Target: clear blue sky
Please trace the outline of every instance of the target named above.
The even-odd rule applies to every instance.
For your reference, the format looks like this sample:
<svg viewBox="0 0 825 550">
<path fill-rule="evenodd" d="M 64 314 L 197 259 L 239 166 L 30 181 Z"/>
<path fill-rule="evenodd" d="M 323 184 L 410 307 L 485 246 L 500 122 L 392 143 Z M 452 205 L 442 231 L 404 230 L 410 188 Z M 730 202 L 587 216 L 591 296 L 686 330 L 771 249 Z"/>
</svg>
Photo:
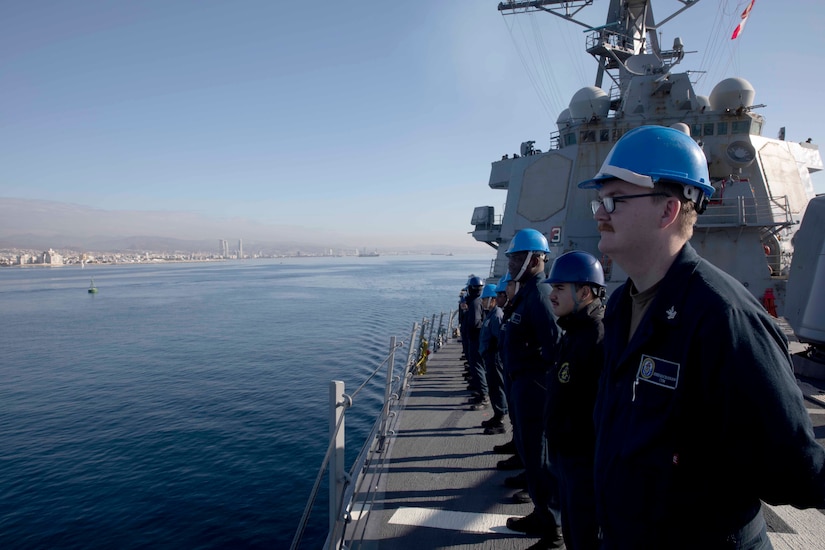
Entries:
<svg viewBox="0 0 825 550">
<path fill-rule="evenodd" d="M 0 3 L 0 196 L 56 200 L 111 210 L 187 210 L 218 217 L 243 217 L 262 222 L 376 236 L 370 244 L 432 242 L 471 244 L 469 220 L 474 206 L 490 204 L 500 212 L 505 194 L 487 188 L 490 163 L 529 139 L 545 150 L 557 116 L 578 88 L 594 83 L 595 63 L 583 50 L 584 32 L 547 14 L 502 18 L 495 0 L 338 1 L 226 0 L 19 0 Z M 696 89 L 705 96 L 722 77 L 744 76 L 756 87 L 756 103 L 767 103 L 765 135 L 775 136 L 780 126 L 787 126 L 787 139 L 825 144 L 825 118 L 821 104 L 825 16 L 820 0 L 777 1 L 758 0 L 741 38 L 728 40 L 747 1 L 705 0 L 663 29 L 666 46 L 679 34 L 690 52 L 682 68 L 708 71 Z M 596 26 L 604 22 L 607 0 L 598 0 L 581 15 Z M 680 6 L 677 0 L 667 0 L 656 5 L 658 19 Z M 815 177 L 817 192 L 825 192 L 823 178 Z"/>
</svg>

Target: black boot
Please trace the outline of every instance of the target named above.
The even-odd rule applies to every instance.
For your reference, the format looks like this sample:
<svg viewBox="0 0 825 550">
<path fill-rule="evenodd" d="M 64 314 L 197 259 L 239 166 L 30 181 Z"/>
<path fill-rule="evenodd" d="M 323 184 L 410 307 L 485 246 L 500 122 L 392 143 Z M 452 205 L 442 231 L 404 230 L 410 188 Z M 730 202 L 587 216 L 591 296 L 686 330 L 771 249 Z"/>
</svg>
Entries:
<svg viewBox="0 0 825 550">
<path fill-rule="evenodd" d="M 527 550 L 551 550 L 564 549 L 566 548 L 560 529 L 554 528 L 541 537 L 539 541 L 527 548 Z"/>
</svg>

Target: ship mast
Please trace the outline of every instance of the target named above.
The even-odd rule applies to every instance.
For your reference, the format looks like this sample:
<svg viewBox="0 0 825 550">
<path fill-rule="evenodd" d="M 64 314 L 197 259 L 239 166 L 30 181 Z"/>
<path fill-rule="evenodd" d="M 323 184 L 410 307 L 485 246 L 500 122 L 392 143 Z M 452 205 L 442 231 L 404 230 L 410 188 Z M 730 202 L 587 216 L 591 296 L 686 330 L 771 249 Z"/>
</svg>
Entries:
<svg viewBox="0 0 825 550">
<path fill-rule="evenodd" d="M 603 88 L 604 76 L 608 75 L 619 88 L 624 91 L 623 81 L 632 74 L 636 74 L 635 70 L 627 67 L 626 62 L 632 56 L 645 53 L 656 55 L 665 71 L 682 60 L 684 52 L 680 43 L 674 44 L 673 50 L 665 51 L 661 50 L 656 31 L 665 23 L 701 0 L 679 0 L 683 7 L 659 22 L 655 22 L 650 0 L 611 0 L 605 24 L 600 27 L 595 27 L 574 18 L 584 7 L 592 5 L 593 0 L 529 0 L 521 1 L 509 0 L 498 4 L 498 10 L 504 15 L 541 11 L 547 12 L 592 31 L 587 38 L 587 51 L 597 60 L 598 66 L 595 82 L 596 87 Z"/>
</svg>

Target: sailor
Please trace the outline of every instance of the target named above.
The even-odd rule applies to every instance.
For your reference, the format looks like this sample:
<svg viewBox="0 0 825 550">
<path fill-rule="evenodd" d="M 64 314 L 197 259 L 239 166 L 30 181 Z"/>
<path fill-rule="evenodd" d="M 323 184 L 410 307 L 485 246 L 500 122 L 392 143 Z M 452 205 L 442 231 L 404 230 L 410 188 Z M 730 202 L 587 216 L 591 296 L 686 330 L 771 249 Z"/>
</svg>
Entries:
<svg viewBox="0 0 825 550">
<path fill-rule="evenodd" d="M 583 251 L 575 250 L 556 257 L 546 282 L 551 286 L 550 300 L 559 327 L 564 331 L 561 337 L 557 358 L 547 377 L 547 397 L 545 403 L 545 430 L 549 460 L 556 469 L 559 489 L 563 537 L 568 550 L 597 550 L 599 546 L 593 483 L 593 461 L 595 442 L 595 428 L 593 422 L 593 413 L 603 361 L 603 300 L 605 286 L 603 268 L 595 257 Z"/>
<path fill-rule="evenodd" d="M 467 289 L 466 286 L 460 291 L 458 305 L 458 325 L 461 338 L 462 350 L 461 360 L 465 361 L 465 366 L 468 366 L 467 359 L 467 341 L 463 334 L 464 326 L 464 321 L 467 309 L 466 300 Z"/>
<path fill-rule="evenodd" d="M 483 307 L 486 312 L 480 335 L 480 345 L 479 350 L 484 364 L 489 397 L 493 413 L 491 418 L 481 423 L 485 434 L 489 435 L 502 433 L 506 431 L 503 421 L 508 412 L 503 376 L 503 367 L 499 353 L 503 312 L 502 308 L 497 304 L 497 286 L 493 284 L 486 284 L 482 292 Z"/>
<path fill-rule="evenodd" d="M 541 283 L 545 280 L 544 267 L 549 249 L 547 240 L 537 229 L 521 229 L 514 236 L 507 250 L 509 272 L 513 280 L 522 285 L 512 301 L 504 335 L 503 350 L 505 373 L 509 378 L 511 399 L 509 403 L 514 424 L 514 437 L 518 453 L 524 463 L 528 492 L 535 508 L 528 516 L 508 518 L 506 524 L 509 529 L 541 537 L 535 548 L 561 548 L 563 544 L 560 528 L 561 522 L 558 501 L 558 487 L 554 477 L 546 475 L 549 469 L 546 456 L 543 417 L 545 394 L 545 377 L 556 358 L 558 334 L 549 297 L 551 287 Z"/>
<path fill-rule="evenodd" d="M 503 349 L 506 339 L 504 333 L 509 319 L 512 313 L 512 301 L 521 286 L 510 278 L 510 272 L 506 272 L 499 282 L 497 289 L 497 302 L 503 310 L 502 324 L 500 328 L 499 353 L 503 368 L 503 376 L 505 393 L 508 404 L 512 401 L 510 393 L 511 389 L 510 380 L 504 365 L 505 354 Z M 523 462 L 518 454 L 514 434 L 509 441 L 503 444 L 493 446 L 493 453 L 512 455 L 509 458 L 499 461 L 496 467 L 501 470 L 522 470 L 517 475 L 505 479 L 505 486 L 520 489 L 513 498 L 518 502 L 523 503 L 532 502 L 526 488 L 526 475 L 523 469 Z M 508 413 L 514 433 L 517 426 L 513 420 L 512 408 L 508 406 Z"/>
<path fill-rule="evenodd" d="M 712 193 L 706 156 L 690 136 L 670 127 L 644 126 L 627 132 L 613 147 L 598 173 L 578 187 L 599 190 L 592 207 L 601 237 L 598 247 L 630 276 L 610 297 L 604 317 L 605 364 L 594 415 L 596 424 L 595 483 L 597 510 L 605 549 L 771 548 L 760 501 L 804 507 L 825 507 L 825 451 L 814 439 L 811 423 L 795 381 L 786 336 L 744 285 L 700 257 L 689 243 L 695 222 Z"/>
<path fill-rule="evenodd" d="M 482 305 L 481 294 L 485 282 L 479 276 L 471 275 L 467 282 L 467 292 L 465 303 L 467 307 L 462 328 L 462 339 L 467 341 L 466 355 L 468 366 L 470 398 L 469 403 L 474 410 L 480 410 L 486 408 L 489 403 L 485 369 L 479 350 L 479 339 L 484 316 Z"/>
</svg>

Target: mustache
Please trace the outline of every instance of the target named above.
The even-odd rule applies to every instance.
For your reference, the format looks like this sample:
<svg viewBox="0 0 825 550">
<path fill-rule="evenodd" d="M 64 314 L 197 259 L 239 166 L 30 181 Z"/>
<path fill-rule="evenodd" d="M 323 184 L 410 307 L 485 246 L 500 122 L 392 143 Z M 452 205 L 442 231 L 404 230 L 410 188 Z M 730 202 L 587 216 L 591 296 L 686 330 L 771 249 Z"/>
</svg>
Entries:
<svg viewBox="0 0 825 550">
<path fill-rule="evenodd" d="M 604 222 L 600 222 L 599 224 L 598 222 L 597 230 L 600 232 L 614 232 L 613 228 L 612 227 L 609 223 Z"/>
</svg>

